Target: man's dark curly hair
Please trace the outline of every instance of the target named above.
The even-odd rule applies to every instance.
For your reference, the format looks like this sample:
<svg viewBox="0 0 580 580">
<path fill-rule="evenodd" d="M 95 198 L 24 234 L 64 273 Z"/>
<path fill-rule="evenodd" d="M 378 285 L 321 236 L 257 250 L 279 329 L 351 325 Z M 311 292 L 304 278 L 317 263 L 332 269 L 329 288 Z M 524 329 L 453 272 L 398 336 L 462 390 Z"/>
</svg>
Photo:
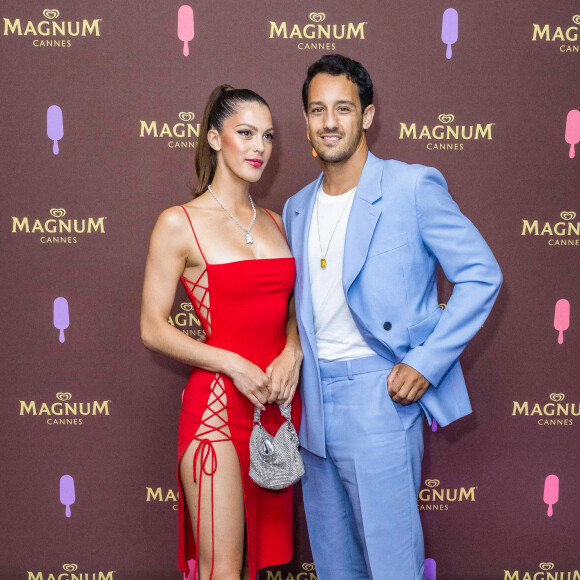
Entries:
<svg viewBox="0 0 580 580">
<path fill-rule="evenodd" d="M 308 104 L 308 92 L 311 81 L 316 75 L 321 73 L 335 76 L 346 75 L 349 80 L 357 85 L 359 97 L 363 112 L 373 101 L 373 84 L 368 72 L 359 62 L 344 56 L 338 54 L 323 55 L 322 57 L 308 68 L 307 75 L 302 88 L 302 97 L 304 109 L 306 112 Z"/>
</svg>

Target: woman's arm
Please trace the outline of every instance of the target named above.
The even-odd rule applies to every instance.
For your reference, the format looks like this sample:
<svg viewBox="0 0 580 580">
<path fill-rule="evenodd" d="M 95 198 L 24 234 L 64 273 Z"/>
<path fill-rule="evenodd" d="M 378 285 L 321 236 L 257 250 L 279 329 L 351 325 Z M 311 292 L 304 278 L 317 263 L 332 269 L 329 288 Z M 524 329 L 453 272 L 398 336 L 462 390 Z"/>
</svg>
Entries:
<svg viewBox="0 0 580 580">
<path fill-rule="evenodd" d="M 179 208 L 170 208 L 161 214 L 153 230 L 146 266 L 143 290 L 141 318 L 141 338 L 146 348 L 168 355 L 189 365 L 224 374 L 232 378 L 236 387 L 257 407 L 263 408 L 270 394 L 267 387 L 268 379 L 258 366 L 232 352 L 207 345 L 186 335 L 168 323 L 168 319 L 175 297 L 176 287 L 187 263 L 201 266 L 202 260 L 200 255 L 188 255 L 192 246 L 184 234 L 190 234 L 188 227 L 184 223 L 185 217 Z"/>
<path fill-rule="evenodd" d="M 280 355 L 270 364 L 266 370 L 266 374 L 270 381 L 270 395 L 268 402 L 274 402 L 282 403 L 286 406 L 290 405 L 297 389 L 299 374 L 303 356 L 298 333 L 294 299 L 293 294 L 289 302 L 287 325 L 286 323 L 286 344 Z"/>
<path fill-rule="evenodd" d="M 266 373 L 270 381 L 270 390 L 269 403 L 275 402 L 282 403 L 286 406 L 290 405 L 295 394 L 299 378 L 299 373 L 303 357 L 298 331 L 295 307 L 294 294 L 289 301 L 286 328 L 286 344 L 280 355 L 266 368 Z M 280 215 L 272 212 L 282 232 L 286 232 Z"/>
</svg>

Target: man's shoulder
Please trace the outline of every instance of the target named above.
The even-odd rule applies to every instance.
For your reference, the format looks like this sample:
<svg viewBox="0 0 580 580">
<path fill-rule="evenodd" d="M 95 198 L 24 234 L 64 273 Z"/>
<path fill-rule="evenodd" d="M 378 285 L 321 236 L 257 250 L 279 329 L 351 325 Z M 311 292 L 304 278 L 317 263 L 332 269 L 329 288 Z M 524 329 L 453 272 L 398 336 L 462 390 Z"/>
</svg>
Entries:
<svg viewBox="0 0 580 580">
<path fill-rule="evenodd" d="M 303 203 L 306 197 L 307 198 L 312 190 L 319 178 L 317 178 L 305 186 L 300 190 L 289 198 L 286 203 L 287 207 L 295 207 Z"/>
<path fill-rule="evenodd" d="M 400 160 L 390 159 L 383 160 L 376 158 L 384 164 L 383 175 L 400 177 L 401 178 L 416 179 L 418 175 L 425 171 L 437 171 L 435 168 L 420 164 L 414 163 L 408 163 Z"/>
</svg>

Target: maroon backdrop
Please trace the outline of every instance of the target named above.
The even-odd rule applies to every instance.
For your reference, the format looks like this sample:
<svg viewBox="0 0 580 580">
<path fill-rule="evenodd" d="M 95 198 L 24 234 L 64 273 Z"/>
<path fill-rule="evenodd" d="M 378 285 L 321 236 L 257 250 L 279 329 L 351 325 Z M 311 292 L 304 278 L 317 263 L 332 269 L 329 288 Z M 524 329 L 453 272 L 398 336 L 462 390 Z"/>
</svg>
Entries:
<svg viewBox="0 0 580 580">
<path fill-rule="evenodd" d="M 220 82 L 255 89 L 271 103 L 277 134 L 272 162 L 252 192 L 261 204 L 280 212 L 286 199 L 319 174 L 319 163 L 311 155 L 301 111 L 300 89 L 307 66 L 324 53 L 337 51 L 363 62 L 375 82 L 377 115 L 368 140 L 375 155 L 435 166 L 446 176 L 452 195 L 488 241 L 504 271 L 505 283 L 492 315 L 462 356 L 475 413 L 448 427 L 425 431 L 426 445 L 420 501 L 431 580 L 543 580 L 580 578 L 578 543 L 580 535 L 578 357 L 580 152 L 572 159 L 569 147 L 580 140 L 580 1 L 480 2 L 436 0 L 281 2 L 192 1 L 196 30 L 186 57 L 176 29 L 180 1 L 100 2 L 61 0 L 53 4 L 4 0 L 0 9 L 2 104 L 1 128 L 3 216 L 0 220 L 2 287 L 2 517 L 0 578 L 69 580 L 180 579 L 176 566 L 177 536 L 175 464 L 177 418 L 189 368 L 143 349 L 139 336 L 140 293 L 149 235 L 159 212 L 189 199 L 198 124 L 209 92 Z M 286 566 L 261 572 L 260 580 L 315 580 L 298 488 L 294 560 Z M 199 331 L 183 291 L 178 287 L 171 322 L 193 336 Z M 458 35 L 446 24 L 443 37 L 454 45 L 449 59 L 442 37 L 443 12 L 451 7 L 458 12 Z M 442 280 L 441 303 L 452 289 Z"/>
</svg>

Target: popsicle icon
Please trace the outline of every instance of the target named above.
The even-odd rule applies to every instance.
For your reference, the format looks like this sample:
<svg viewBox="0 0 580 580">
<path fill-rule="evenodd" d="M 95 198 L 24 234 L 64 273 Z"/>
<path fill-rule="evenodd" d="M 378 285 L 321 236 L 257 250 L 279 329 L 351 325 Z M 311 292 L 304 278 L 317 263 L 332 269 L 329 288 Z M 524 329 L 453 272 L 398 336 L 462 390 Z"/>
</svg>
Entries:
<svg viewBox="0 0 580 580">
<path fill-rule="evenodd" d="M 561 299 L 556 302 L 555 308 L 554 321 L 554 327 L 558 332 L 559 330 L 558 341 L 559 344 L 563 344 L 564 338 L 564 331 L 569 328 L 570 318 L 570 302 L 566 299 Z"/>
<path fill-rule="evenodd" d="M 435 560 L 431 558 L 425 559 L 424 572 L 424 580 L 436 580 L 436 564 Z"/>
<path fill-rule="evenodd" d="M 68 301 L 63 297 L 58 297 L 54 300 L 53 311 L 53 324 L 56 329 L 60 330 L 59 337 L 60 344 L 65 342 L 65 337 L 64 330 L 69 327 L 69 312 Z"/>
<path fill-rule="evenodd" d="M 443 16 L 441 38 L 443 42 L 447 45 L 446 58 L 451 60 L 452 56 L 452 46 L 458 39 L 458 13 L 456 9 L 452 8 L 449 8 L 444 11 Z"/>
<path fill-rule="evenodd" d="M 580 110 L 570 110 L 567 116 L 565 135 L 565 139 L 568 144 L 570 144 L 569 157 L 574 159 L 575 155 L 575 145 L 580 142 Z"/>
<path fill-rule="evenodd" d="M 432 432 L 436 432 L 438 427 L 438 425 L 435 419 L 433 417 L 431 428 Z"/>
<path fill-rule="evenodd" d="M 552 517 L 553 513 L 553 505 L 557 503 L 559 498 L 559 480 L 557 476 L 552 474 L 547 476 L 545 480 L 544 493 L 543 499 L 545 503 L 549 506 L 547 513 L 548 517 Z"/>
<path fill-rule="evenodd" d="M 58 156 L 59 150 L 58 141 L 63 138 L 63 122 L 62 111 L 60 107 L 56 105 L 51 105 L 47 111 L 47 135 L 53 142 L 53 153 Z"/>
<path fill-rule="evenodd" d="M 196 574 L 196 560 L 194 559 L 189 559 L 188 562 L 189 570 L 189 574 L 184 574 L 184 580 L 195 580 Z"/>
<path fill-rule="evenodd" d="M 60 479 L 60 503 L 66 506 L 65 514 L 67 518 L 71 518 L 71 511 L 70 506 L 75 503 L 75 495 L 74 480 L 72 476 L 68 475 L 63 475 Z"/>
<path fill-rule="evenodd" d="M 178 11 L 178 38 L 184 43 L 183 50 L 183 56 L 189 56 L 189 43 L 194 37 L 194 18 L 193 9 L 188 5 L 182 5 Z"/>
</svg>

